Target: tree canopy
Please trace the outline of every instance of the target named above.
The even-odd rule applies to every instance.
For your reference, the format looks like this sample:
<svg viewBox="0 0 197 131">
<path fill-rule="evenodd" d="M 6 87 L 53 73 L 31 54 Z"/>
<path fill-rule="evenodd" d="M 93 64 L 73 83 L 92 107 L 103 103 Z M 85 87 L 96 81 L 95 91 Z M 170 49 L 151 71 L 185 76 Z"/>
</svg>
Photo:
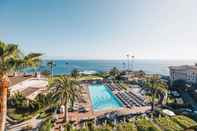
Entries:
<svg viewBox="0 0 197 131">
<path fill-rule="evenodd" d="M 14 44 L 7 44 L 1 41 L 0 42 L 0 74 L 1 76 L 5 75 L 10 72 L 21 69 L 27 67 L 35 67 L 39 65 L 41 61 L 40 58 L 43 55 L 40 53 L 31 53 L 27 55 L 24 55 L 20 49 L 19 49 L 18 45 Z"/>
</svg>

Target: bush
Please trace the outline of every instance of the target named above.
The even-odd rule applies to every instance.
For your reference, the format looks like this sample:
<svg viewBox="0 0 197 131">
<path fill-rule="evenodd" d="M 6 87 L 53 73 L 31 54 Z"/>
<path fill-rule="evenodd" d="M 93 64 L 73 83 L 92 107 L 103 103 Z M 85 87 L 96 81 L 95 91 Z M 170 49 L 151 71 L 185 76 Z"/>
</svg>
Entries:
<svg viewBox="0 0 197 131">
<path fill-rule="evenodd" d="M 8 107 L 11 108 L 15 108 L 17 113 L 32 113 L 38 110 L 39 108 L 39 106 L 37 102 L 30 100 L 27 99 L 22 93 L 18 92 L 16 93 L 8 99 Z"/>
</svg>

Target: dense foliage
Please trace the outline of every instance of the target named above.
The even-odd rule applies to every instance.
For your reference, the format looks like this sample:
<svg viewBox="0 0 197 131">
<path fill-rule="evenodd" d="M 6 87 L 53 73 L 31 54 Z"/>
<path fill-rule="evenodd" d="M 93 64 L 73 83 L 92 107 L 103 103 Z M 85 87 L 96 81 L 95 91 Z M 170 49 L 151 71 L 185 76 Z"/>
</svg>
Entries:
<svg viewBox="0 0 197 131">
<path fill-rule="evenodd" d="M 159 99 L 157 104 L 161 104 L 161 105 L 166 103 L 167 97 L 168 97 L 167 93 L 168 89 L 168 85 L 161 80 L 158 75 L 154 75 L 148 79 L 147 80 L 144 85 L 144 87 L 149 89 L 151 93 L 151 103 L 152 111 L 154 111 L 155 106 L 156 102 L 155 102 L 157 97 L 158 95 L 160 99 Z"/>
<path fill-rule="evenodd" d="M 53 81 L 51 85 L 52 87 L 56 87 L 53 91 L 53 93 L 52 98 L 55 103 L 59 105 L 64 105 L 65 109 L 65 121 L 67 121 L 68 113 L 68 106 L 70 103 L 73 108 L 74 103 L 77 99 L 79 97 L 80 91 L 78 84 L 78 82 L 67 76 L 62 76 L 58 78 Z"/>
<path fill-rule="evenodd" d="M 30 100 L 26 99 L 24 95 L 22 93 L 18 92 L 17 93 L 10 97 L 8 101 L 8 107 L 13 108 L 17 109 L 16 110 L 16 112 L 21 113 L 29 113 L 34 112 L 34 111 L 39 109 L 39 104 L 37 102 Z"/>
</svg>

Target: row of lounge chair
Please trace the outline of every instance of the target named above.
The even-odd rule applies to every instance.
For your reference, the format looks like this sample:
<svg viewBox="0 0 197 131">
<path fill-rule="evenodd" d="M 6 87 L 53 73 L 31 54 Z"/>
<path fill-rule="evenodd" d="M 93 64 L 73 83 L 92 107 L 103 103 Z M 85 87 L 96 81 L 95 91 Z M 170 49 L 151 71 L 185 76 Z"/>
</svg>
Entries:
<svg viewBox="0 0 197 131">
<path fill-rule="evenodd" d="M 133 93 L 134 92 L 128 91 L 130 92 L 127 92 L 130 97 L 135 98 L 135 100 L 139 102 L 139 104 L 140 102 L 142 106 L 146 106 L 145 99 L 141 97 L 140 96 Z"/>
<path fill-rule="evenodd" d="M 144 100 L 143 100 L 137 96 L 135 94 L 134 96 L 132 92 L 119 92 L 115 94 L 123 103 L 127 108 L 132 108 L 133 106 L 138 107 L 145 106 Z"/>
<path fill-rule="evenodd" d="M 137 101 L 141 103 L 144 103 L 144 99 L 138 95 L 135 94 L 131 91 L 127 92 L 126 92 L 129 96 L 135 98 L 136 100 Z"/>
<path fill-rule="evenodd" d="M 118 86 L 114 84 L 109 84 L 107 85 L 111 91 L 121 91 L 122 89 Z"/>
</svg>

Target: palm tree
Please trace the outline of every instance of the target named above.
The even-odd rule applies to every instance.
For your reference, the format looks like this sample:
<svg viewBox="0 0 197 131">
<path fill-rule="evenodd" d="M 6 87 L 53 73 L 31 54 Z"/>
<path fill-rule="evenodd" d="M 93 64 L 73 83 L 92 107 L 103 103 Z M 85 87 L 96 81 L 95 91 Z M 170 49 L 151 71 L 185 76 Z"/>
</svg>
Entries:
<svg viewBox="0 0 197 131">
<path fill-rule="evenodd" d="M 52 95 L 50 91 L 48 94 L 38 94 L 38 95 L 35 99 L 35 101 L 39 104 L 39 108 L 43 108 L 47 109 L 52 107 L 53 101 L 52 96 L 51 98 Z"/>
<path fill-rule="evenodd" d="M 114 80 L 119 74 L 120 76 L 120 71 L 115 67 L 113 67 L 110 72 L 110 75 L 113 76 Z"/>
<path fill-rule="evenodd" d="M 51 60 L 51 61 L 48 62 L 47 65 L 50 69 L 51 79 L 53 76 L 53 68 L 56 66 L 55 62 Z"/>
<path fill-rule="evenodd" d="M 53 88 L 55 85 L 56 89 L 54 92 L 54 96 L 53 94 L 54 101 L 56 101 L 56 103 L 60 104 L 65 106 L 65 122 L 67 122 L 68 118 L 68 104 L 69 104 L 75 101 L 77 99 L 72 99 L 75 98 L 80 94 L 78 94 L 79 92 L 78 93 L 79 88 L 78 87 L 78 83 L 76 81 L 69 77 L 63 76 L 62 76 L 57 79 L 55 79 L 53 85 L 52 83 Z"/>
<path fill-rule="evenodd" d="M 65 68 L 66 69 L 69 64 L 69 62 L 65 62 Z M 66 76 L 67 71 L 65 70 L 66 72 L 65 73 Z"/>
<path fill-rule="evenodd" d="M 72 69 L 71 76 L 76 79 L 80 76 L 80 71 L 78 69 L 74 69 L 73 71 Z"/>
<path fill-rule="evenodd" d="M 17 112 L 19 112 L 23 113 L 27 112 L 31 111 L 30 112 L 36 109 L 37 107 L 35 106 L 39 105 L 35 102 L 27 99 L 26 98 L 21 92 L 18 92 L 16 93 L 12 96 L 11 97 L 9 100 L 10 103 L 12 107 L 15 107 Z"/>
<path fill-rule="evenodd" d="M 126 64 L 125 62 L 122 63 L 123 67 L 123 72 L 125 70 Z"/>
<path fill-rule="evenodd" d="M 19 49 L 17 45 L 15 44 L 7 44 L 3 42 L 0 41 L 0 130 L 3 131 L 5 128 L 6 119 L 7 107 L 7 99 L 9 82 L 8 73 L 12 72 L 18 69 L 20 68 L 18 67 L 26 67 L 21 65 L 26 65 L 26 61 L 33 61 L 35 57 L 33 56 L 35 55 L 30 55 L 32 56 L 25 59 L 23 58 L 25 58 L 21 51 Z M 36 58 L 38 58 L 38 55 L 36 55 Z M 39 56 L 41 55 L 40 53 Z"/>
<path fill-rule="evenodd" d="M 34 74 L 36 69 L 41 63 L 40 55 L 41 56 L 43 55 L 40 53 L 31 53 L 27 55 L 26 55 L 23 60 L 24 62 L 23 63 L 24 67 L 30 67 L 34 70 Z"/>
<path fill-rule="evenodd" d="M 159 100 L 158 104 L 163 104 L 167 97 L 167 88 L 168 88 L 167 84 L 161 81 L 158 75 L 154 75 L 146 81 L 145 86 L 146 87 L 148 87 L 150 89 L 151 93 L 151 110 L 154 111 L 155 107 L 155 100 L 156 96 L 160 95 L 158 96 L 160 96 L 160 100 Z"/>
</svg>

